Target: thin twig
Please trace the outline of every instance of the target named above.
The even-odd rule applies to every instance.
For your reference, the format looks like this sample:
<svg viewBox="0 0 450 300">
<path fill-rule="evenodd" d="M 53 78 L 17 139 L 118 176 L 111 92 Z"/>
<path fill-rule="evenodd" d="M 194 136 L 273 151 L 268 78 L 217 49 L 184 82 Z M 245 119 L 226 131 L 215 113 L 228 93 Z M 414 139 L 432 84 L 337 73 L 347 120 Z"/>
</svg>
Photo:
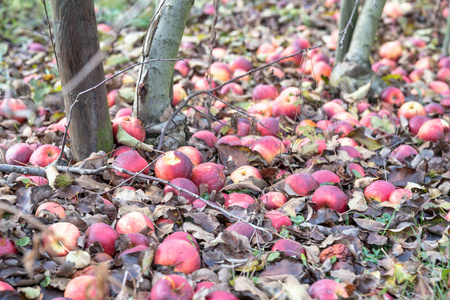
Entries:
<svg viewBox="0 0 450 300">
<path fill-rule="evenodd" d="M 210 30 L 209 49 L 209 59 L 208 66 L 207 70 L 209 70 L 205 76 L 209 86 L 209 89 L 212 89 L 212 79 L 211 68 L 213 57 L 212 53 L 216 39 L 216 31 L 215 27 L 217 23 L 218 17 L 218 7 L 220 0 L 214 0 L 214 15 Z M 206 103 L 206 111 L 209 112 L 211 107 L 212 101 L 212 100 L 209 96 Z"/>
<path fill-rule="evenodd" d="M 344 41 L 349 27 L 351 26 L 353 27 L 354 25 L 352 21 L 352 20 L 357 9 L 359 4 L 359 0 L 356 0 L 352 11 L 349 19 L 346 26 L 345 27 L 339 34 L 340 35 L 342 35 L 341 39 L 339 43 L 340 48 L 343 48 L 343 43 Z"/>
<path fill-rule="evenodd" d="M 263 65 L 257 68 L 255 68 L 239 76 L 233 78 L 225 82 L 210 90 L 206 90 L 198 91 L 190 95 L 178 105 L 178 106 L 168 119 L 166 124 L 162 129 L 157 148 L 157 150 L 162 150 L 163 140 L 169 124 L 178 113 L 195 97 L 201 94 L 209 93 L 213 93 L 218 90 L 219 90 L 224 86 L 228 84 L 236 81 L 248 75 L 266 68 L 282 60 L 293 57 L 300 54 L 322 47 L 323 43 L 309 48 L 298 51 L 291 55 L 282 57 L 272 62 Z M 226 106 L 229 104 L 225 102 Z"/>
<path fill-rule="evenodd" d="M 48 13 L 46 2 L 46 0 L 41 0 L 42 3 L 44 7 L 46 18 L 48 25 L 49 35 L 52 46 L 55 56 L 55 58 L 58 70 L 59 70 L 59 61 L 56 51 L 55 45 L 51 28 L 51 24 Z"/>
</svg>

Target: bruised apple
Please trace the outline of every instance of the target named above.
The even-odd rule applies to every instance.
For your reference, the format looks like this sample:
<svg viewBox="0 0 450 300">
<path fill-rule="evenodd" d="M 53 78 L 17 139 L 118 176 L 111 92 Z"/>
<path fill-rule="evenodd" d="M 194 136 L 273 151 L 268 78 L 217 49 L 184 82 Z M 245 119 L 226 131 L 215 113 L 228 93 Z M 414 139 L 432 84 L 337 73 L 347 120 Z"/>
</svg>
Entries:
<svg viewBox="0 0 450 300">
<path fill-rule="evenodd" d="M 251 177 L 262 179 L 262 176 L 258 169 L 252 166 L 246 165 L 240 167 L 231 173 L 230 176 L 231 180 L 235 183 L 246 180 Z"/>
</svg>

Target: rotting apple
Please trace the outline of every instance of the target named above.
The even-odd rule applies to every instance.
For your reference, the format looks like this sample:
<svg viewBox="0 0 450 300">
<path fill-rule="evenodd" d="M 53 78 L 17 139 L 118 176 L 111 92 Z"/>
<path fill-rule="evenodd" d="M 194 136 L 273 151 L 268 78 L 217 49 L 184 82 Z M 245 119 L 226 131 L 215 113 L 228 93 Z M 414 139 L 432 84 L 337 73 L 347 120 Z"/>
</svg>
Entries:
<svg viewBox="0 0 450 300">
<path fill-rule="evenodd" d="M 45 210 L 51 213 L 56 215 L 60 218 L 64 218 L 66 216 L 65 211 L 65 210 L 60 204 L 53 202 L 44 202 L 46 203 L 41 203 L 38 207 L 36 211 L 35 216 L 39 216 L 41 211 Z"/>
<path fill-rule="evenodd" d="M 230 179 L 235 183 L 237 183 L 241 181 L 244 181 L 252 177 L 260 179 L 263 179 L 261 174 L 258 169 L 252 166 L 248 165 L 245 165 L 240 167 L 233 171 L 230 175 Z"/>
</svg>

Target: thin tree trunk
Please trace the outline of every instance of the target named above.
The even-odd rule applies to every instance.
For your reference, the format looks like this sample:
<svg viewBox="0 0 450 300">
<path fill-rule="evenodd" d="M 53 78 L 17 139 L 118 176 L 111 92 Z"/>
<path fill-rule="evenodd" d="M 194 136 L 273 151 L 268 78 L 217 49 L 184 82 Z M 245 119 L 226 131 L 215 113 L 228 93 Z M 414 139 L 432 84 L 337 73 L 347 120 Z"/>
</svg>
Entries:
<svg viewBox="0 0 450 300">
<path fill-rule="evenodd" d="M 54 25 L 55 45 L 55 51 L 59 66 L 59 72 L 63 90 L 66 113 L 69 113 L 69 109 L 79 93 L 96 85 L 104 79 L 104 74 L 99 46 L 93 0 L 76 1 L 70 0 L 52 0 L 51 5 Z M 80 96 L 72 111 L 73 117 L 69 128 L 71 149 L 76 160 L 81 160 L 88 157 L 91 153 L 101 150 L 108 152 L 113 148 L 113 139 L 105 86 L 103 85 L 90 92 Z"/>
<path fill-rule="evenodd" d="M 362 10 L 355 27 L 352 38 L 346 58 L 348 60 L 366 62 L 368 62 L 378 28 L 382 13 L 386 0 L 379 0 L 375 1 L 369 0 L 365 0 Z"/>
<path fill-rule="evenodd" d="M 349 46 L 351 41 L 354 29 L 358 16 L 356 0 L 342 0 L 341 5 L 339 25 L 339 33 L 343 33 L 345 31 L 344 35 L 339 37 L 338 46 L 336 52 L 335 65 L 342 61 L 348 51 Z M 352 17 L 351 23 L 347 28 L 347 26 L 351 17 Z M 341 39 L 344 38 L 342 42 L 342 48 L 341 45 Z M 355 11 L 352 16 L 352 12 Z"/>
<path fill-rule="evenodd" d="M 442 48 L 442 54 L 447 57 L 449 54 L 450 35 L 450 14 L 449 12 L 447 19 L 447 23 L 444 40 Z"/>
<path fill-rule="evenodd" d="M 173 75 L 175 61 L 161 61 L 141 66 L 137 83 L 136 94 L 133 109 L 133 115 L 139 118 L 145 125 L 147 129 L 151 126 L 162 123 L 168 117 L 168 113 L 172 110 L 171 99 L 172 95 Z M 144 42 L 143 55 L 143 60 L 156 59 L 168 59 L 177 57 L 178 52 L 188 16 L 194 0 L 160 0 L 158 7 L 148 29 Z"/>
</svg>

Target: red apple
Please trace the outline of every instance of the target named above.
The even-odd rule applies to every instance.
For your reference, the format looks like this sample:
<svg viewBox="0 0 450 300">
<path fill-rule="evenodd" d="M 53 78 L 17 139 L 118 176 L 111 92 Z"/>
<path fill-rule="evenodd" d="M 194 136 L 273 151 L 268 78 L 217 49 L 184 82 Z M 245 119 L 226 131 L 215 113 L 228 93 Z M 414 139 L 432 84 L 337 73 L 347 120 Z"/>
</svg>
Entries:
<svg viewBox="0 0 450 300">
<path fill-rule="evenodd" d="M 213 63 L 212 63 L 210 68 L 210 72 L 213 78 L 222 82 L 225 82 L 230 80 L 232 75 L 232 73 L 229 67 L 225 63 L 219 62 L 215 62 Z"/>
<path fill-rule="evenodd" d="M 294 192 L 300 196 L 306 196 L 308 195 L 316 189 L 318 185 L 317 183 L 312 176 L 312 175 L 305 173 L 298 173 L 291 175 L 286 178 L 285 183 L 290 186 L 290 187 Z"/>
<path fill-rule="evenodd" d="M 262 100 L 262 101 L 256 103 L 250 106 L 248 110 L 247 111 L 248 114 L 255 115 L 260 115 L 263 117 L 271 117 L 272 115 L 272 109 L 273 101 L 266 100 Z"/>
<path fill-rule="evenodd" d="M 191 300 L 194 294 L 194 292 L 188 281 L 184 278 L 182 276 L 173 274 L 174 275 L 166 275 L 157 280 L 154 284 L 152 288 L 149 300 Z"/>
<path fill-rule="evenodd" d="M 65 210 L 62 206 L 57 203 L 53 202 L 46 202 L 41 204 L 40 204 L 37 209 L 35 215 L 38 216 L 42 210 L 45 210 L 51 213 L 56 215 L 60 218 L 64 218 L 66 214 L 65 215 Z"/>
<path fill-rule="evenodd" d="M 189 274 L 201 268 L 201 262 L 200 255 L 195 246 L 188 242 L 180 239 L 169 239 L 171 240 L 163 241 L 158 247 L 155 254 L 154 260 L 154 264 L 166 266 L 174 266 L 174 272 L 179 272 Z"/>
<path fill-rule="evenodd" d="M 358 145 L 355 140 L 351 139 L 353 138 L 344 137 L 342 138 L 337 139 L 337 143 L 338 142 L 340 146 L 350 146 L 354 147 L 358 146 Z"/>
<path fill-rule="evenodd" d="M 396 189 L 390 194 L 389 199 L 388 201 L 393 204 L 399 204 L 403 197 L 404 196 L 406 196 L 407 199 L 411 198 L 413 194 L 412 192 L 406 189 Z"/>
<path fill-rule="evenodd" d="M 173 102 L 172 100 L 173 106 L 179 105 L 178 104 L 187 97 L 187 94 L 181 83 L 178 83 L 173 85 Z"/>
<path fill-rule="evenodd" d="M 54 145 L 47 144 L 39 147 L 31 154 L 29 162 L 34 165 L 42 167 L 45 167 L 57 159 L 61 151 L 62 150 L 58 147 Z"/>
<path fill-rule="evenodd" d="M 400 42 L 398 41 L 393 41 L 391 42 L 387 42 L 383 44 L 380 48 L 379 53 L 381 57 L 396 61 L 399 59 L 402 54 L 402 46 Z"/>
<path fill-rule="evenodd" d="M 269 117 L 261 119 L 261 121 L 265 124 L 257 123 L 257 129 L 258 133 L 262 136 L 268 136 L 266 135 L 276 136 L 278 135 L 280 131 L 280 127 L 278 118 Z"/>
<path fill-rule="evenodd" d="M 210 83 L 206 77 L 202 77 L 195 82 L 194 87 L 196 91 L 207 90 L 209 90 L 217 87 L 217 84 L 212 80 L 210 80 Z"/>
<path fill-rule="evenodd" d="M 264 61 L 268 54 L 274 53 L 276 51 L 276 47 L 273 44 L 269 43 L 262 43 L 258 48 L 256 52 L 257 58 L 263 61 Z"/>
<path fill-rule="evenodd" d="M 292 223 L 289 217 L 280 211 L 273 210 L 266 213 L 265 216 L 266 219 L 270 219 L 271 222 L 273 227 L 279 232 L 281 231 L 283 225 L 287 227 L 292 225 Z"/>
<path fill-rule="evenodd" d="M 333 280 L 329 279 L 321 279 L 310 286 L 308 293 L 312 298 L 320 300 L 332 300 L 341 298 L 348 298 L 349 296 L 344 287 L 340 284 Z"/>
<path fill-rule="evenodd" d="M 130 151 L 131 151 L 134 149 L 128 146 L 120 146 L 117 148 L 112 152 L 110 157 L 113 158 L 114 158 L 125 152 Z"/>
<path fill-rule="evenodd" d="M 205 300 L 238 300 L 240 299 L 231 293 L 226 291 L 217 290 L 219 291 L 215 291 L 209 294 L 205 297 Z"/>
<path fill-rule="evenodd" d="M 114 118 L 114 119 L 118 119 L 122 117 L 129 116 L 133 115 L 132 114 L 132 109 L 130 108 L 122 108 L 118 110 Z"/>
<path fill-rule="evenodd" d="M 81 235 L 79 229 L 74 225 L 70 223 L 66 222 L 59 222 L 51 225 L 43 232 L 41 240 L 42 245 L 44 250 L 49 256 L 54 257 L 66 256 L 68 253 L 68 251 L 74 251 L 79 249 L 77 245 L 77 240 Z"/>
<path fill-rule="evenodd" d="M 149 234 L 155 230 L 152 220 L 147 216 L 139 212 L 129 212 L 121 217 L 117 222 L 115 228 L 118 234 L 134 233 L 138 233 Z"/>
<path fill-rule="evenodd" d="M 30 157 L 34 151 L 28 144 L 24 143 L 17 143 L 8 148 L 8 149 L 5 154 L 5 159 L 7 164 L 14 165 L 26 165 L 29 161 Z"/>
<path fill-rule="evenodd" d="M 4 291 L 9 290 L 15 291 L 15 290 L 12 286 L 5 282 L 1 281 L 0 282 L 0 291 Z"/>
<path fill-rule="evenodd" d="M 240 95 L 244 95 L 244 91 L 242 87 L 238 83 L 232 82 L 231 82 L 221 88 L 219 93 L 223 95 L 231 94 Z M 220 105 L 224 107 L 226 106 L 226 105 L 219 101 L 216 102 L 222 103 Z M 222 108 L 221 106 L 220 108 Z"/>
<path fill-rule="evenodd" d="M 164 242 L 169 240 L 176 239 L 185 241 L 189 243 L 196 248 L 197 251 L 200 251 L 200 248 L 198 243 L 196 239 L 190 234 L 186 232 L 180 231 L 176 231 L 178 232 L 174 232 L 168 236 L 164 239 Z"/>
<path fill-rule="evenodd" d="M 317 152 L 318 154 L 322 154 L 322 153 L 327 147 L 325 140 L 320 138 L 316 137 L 314 141 L 317 147 Z M 299 149 L 306 146 L 307 145 L 312 144 L 312 142 L 309 138 L 306 138 L 302 139 L 298 147 L 299 147 Z"/>
<path fill-rule="evenodd" d="M 193 134 L 193 138 L 194 137 L 203 141 L 209 146 L 207 147 L 213 148 L 215 143 L 217 142 L 217 137 L 210 131 L 205 130 L 201 130 Z"/>
<path fill-rule="evenodd" d="M 113 120 L 112 126 L 113 132 L 114 137 L 116 137 L 118 130 L 118 126 L 120 126 L 130 135 L 142 142 L 144 142 L 145 138 L 145 130 L 143 125 L 141 121 L 138 119 L 134 117 L 130 116 L 124 116 Z"/>
<path fill-rule="evenodd" d="M 95 242 L 100 243 L 104 250 L 104 252 L 113 257 L 115 253 L 115 241 L 119 238 L 119 234 L 110 226 L 106 224 L 102 223 L 93 223 L 87 230 L 85 234 L 86 238 L 85 244 L 85 248 L 89 247 Z"/>
<path fill-rule="evenodd" d="M 28 113 L 28 109 L 24 102 L 22 100 L 13 98 L 8 98 L 3 100 L 0 104 L 0 116 L 2 116 L 9 119 L 13 119 L 19 122 L 20 123 L 24 123 L 27 119 L 26 117 Z"/>
<path fill-rule="evenodd" d="M 431 119 L 430 118 L 426 116 L 422 115 L 417 115 L 419 116 L 413 116 L 410 120 L 409 118 L 408 128 L 409 126 L 409 131 L 413 136 L 417 135 L 419 131 L 421 126 L 427 121 Z"/>
<path fill-rule="evenodd" d="M 4 255 L 11 254 L 17 254 L 18 252 L 16 248 L 15 249 L 15 244 L 11 240 L 4 237 L 0 237 L 0 257 Z"/>
<path fill-rule="evenodd" d="M 305 250 L 301 244 L 293 240 L 287 239 L 279 239 L 273 246 L 271 250 L 272 251 L 278 251 L 283 252 L 288 256 L 293 256 L 300 257 L 302 253 L 303 254 L 306 254 Z"/>
<path fill-rule="evenodd" d="M 353 126 L 348 123 L 349 122 L 344 121 L 340 121 L 338 122 L 333 124 L 327 129 L 330 131 L 335 133 L 333 134 L 338 134 L 341 138 L 344 137 L 354 130 Z"/>
<path fill-rule="evenodd" d="M 347 209 L 348 198 L 344 192 L 339 188 L 335 186 L 326 185 L 318 188 L 314 193 L 312 197 L 313 207 L 316 210 L 326 207 L 339 213 L 344 213 Z"/>
<path fill-rule="evenodd" d="M 141 252 L 147 250 L 148 246 L 144 244 L 140 244 L 132 248 L 129 248 L 125 250 L 118 255 L 117 259 L 121 259 L 124 256 L 134 253 Z"/>
<path fill-rule="evenodd" d="M 225 176 L 223 172 L 216 164 L 210 163 L 203 163 L 193 168 L 191 180 L 200 188 L 200 184 L 206 184 L 208 188 L 208 194 L 215 190 L 219 191 L 219 190 L 223 188 L 225 183 Z"/>
<path fill-rule="evenodd" d="M 193 165 L 190 159 L 186 155 L 181 152 L 177 151 L 169 151 L 164 154 L 164 156 L 158 159 L 155 165 L 155 171 L 156 177 L 169 181 L 176 178 L 185 178 L 190 179 L 192 175 Z"/>
<path fill-rule="evenodd" d="M 440 104 L 433 102 L 428 104 L 424 107 L 424 108 L 427 114 L 430 115 L 436 114 L 439 115 L 443 115 L 445 112 L 444 107 Z"/>
<path fill-rule="evenodd" d="M 279 192 L 269 192 L 261 196 L 261 201 L 264 205 L 267 210 L 274 210 L 280 208 L 283 204 L 287 202 L 287 198 L 286 197 L 283 193 Z"/>
<path fill-rule="evenodd" d="M 144 235 L 139 233 L 130 232 L 125 234 L 129 239 L 129 248 L 134 248 L 138 246 L 144 246 L 145 248 L 149 247 L 150 243 L 148 238 Z"/>
<path fill-rule="evenodd" d="M 430 65 L 431 58 L 426 56 L 425 57 L 419 58 L 414 65 L 416 69 L 426 69 L 430 70 L 431 68 L 431 63 Z"/>
<path fill-rule="evenodd" d="M 407 101 L 409 102 L 405 102 L 399 109 L 398 111 L 398 115 L 399 119 L 402 116 L 409 120 L 410 119 L 415 116 L 422 115 L 422 116 L 426 115 L 426 112 L 423 106 L 419 103 L 415 101 Z"/>
<path fill-rule="evenodd" d="M 183 60 L 180 60 L 176 62 L 174 66 L 174 70 L 176 70 L 182 75 L 180 76 L 187 77 L 190 69 L 187 62 Z"/>
<path fill-rule="evenodd" d="M 429 84 L 430 89 L 439 94 L 449 90 L 450 89 L 448 84 L 444 82 L 440 81 L 434 81 Z"/>
<path fill-rule="evenodd" d="M 25 177 L 29 178 L 32 182 L 38 186 L 46 185 L 49 184 L 47 178 L 39 176 L 25 175 Z"/>
<path fill-rule="evenodd" d="M 203 289 L 207 289 L 210 288 L 215 285 L 215 283 L 206 281 L 202 281 L 202 282 L 197 283 L 195 289 L 194 288 L 194 293 L 196 293 L 201 290 Z"/>
<path fill-rule="evenodd" d="M 226 49 L 218 47 L 217 47 L 212 50 L 212 56 L 215 58 L 220 59 L 224 57 L 226 55 L 227 51 Z"/>
<path fill-rule="evenodd" d="M 329 119 L 338 113 L 345 112 L 345 110 L 342 105 L 339 104 L 335 102 L 326 102 L 322 107 L 327 115 L 327 116 Z"/>
<path fill-rule="evenodd" d="M 189 146 L 182 146 L 176 150 L 186 155 L 191 161 L 194 167 L 202 163 L 203 163 L 203 156 L 199 150 L 193 147 Z"/>
<path fill-rule="evenodd" d="M 111 107 L 116 104 L 119 103 L 120 97 L 119 93 L 117 92 L 120 90 L 116 89 L 114 89 L 109 92 L 108 92 L 107 96 L 108 106 Z"/>
<path fill-rule="evenodd" d="M 256 142 L 252 145 L 251 149 L 260 153 L 261 155 L 267 162 L 269 164 L 273 161 L 274 157 L 280 154 L 284 154 L 286 152 L 285 147 L 282 142 L 278 139 L 272 136 L 265 136 L 261 138 L 255 141 Z"/>
<path fill-rule="evenodd" d="M 232 193 L 230 194 L 229 194 L 225 201 L 224 206 L 227 207 L 234 205 L 240 206 L 244 208 L 247 208 L 250 204 L 255 203 L 255 200 L 250 196 L 246 194 L 242 193 Z"/>
<path fill-rule="evenodd" d="M 388 201 L 391 193 L 396 189 L 394 185 L 391 183 L 387 181 L 382 180 L 373 181 L 370 185 L 365 188 L 364 193 L 365 197 L 379 202 L 383 202 Z"/>
<path fill-rule="evenodd" d="M 143 170 L 142 174 L 148 174 L 149 170 L 147 161 L 135 150 L 131 151 L 127 151 L 117 156 L 113 162 L 113 165 L 123 168 L 131 172 L 135 173 L 139 172 Z M 121 176 L 125 179 L 131 178 L 131 175 L 125 174 L 115 170 L 114 171 L 117 175 Z"/>
<path fill-rule="evenodd" d="M 356 176 L 355 173 L 355 172 L 358 173 L 361 178 L 365 177 L 366 174 L 365 174 L 364 170 L 359 164 L 355 163 L 349 163 L 347 167 L 348 167 L 348 173 Z"/>
<path fill-rule="evenodd" d="M 238 145 L 242 146 L 243 144 L 239 137 L 238 137 L 234 135 L 228 135 L 221 137 L 216 143 L 216 145 L 224 144 L 233 145 Z"/>
<path fill-rule="evenodd" d="M 70 298 L 74 300 L 104 299 L 108 298 L 110 293 L 107 285 L 101 286 L 101 282 L 96 276 L 90 275 L 83 275 L 72 279 L 69 281 L 64 292 L 64 297 Z"/>
<path fill-rule="evenodd" d="M 240 167 L 234 171 L 230 174 L 230 178 L 234 183 L 238 183 L 238 182 L 247 180 L 248 178 L 252 177 L 260 179 L 263 179 L 261 174 L 258 169 L 252 166 L 246 165 Z"/>
<path fill-rule="evenodd" d="M 252 63 L 246 58 L 242 56 L 239 56 L 231 62 L 230 67 L 231 71 L 233 71 L 233 72 L 237 69 L 241 69 L 247 72 L 251 70 L 253 67 Z"/>
<path fill-rule="evenodd" d="M 294 120 L 298 119 L 300 115 L 302 110 L 301 105 L 299 101 L 300 89 L 296 87 L 289 87 L 282 91 L 278 97 L 274 100 L 272 107 L 272 116 L 277 117 L 284 115 Z"/>
<path fill-rule="evenodd" d="M 278 58 L 288 56 L 290 56 L 302 50 L 297 48 L 292 45 L 291 45 L 283 49 Z M 298 66 L 302 63 L 303 58 L 302 57 L 302 53 L 300 53 L 290 58 L 286 58 L 280 61 L 282 63 L 293 63 Z M 271 62 L 269 61 L 265 60 L 267 61 L 265 62 Z"/>
<path fill-rule="evenodd" d="M 343 151 L 347 152 L 350 157 L 355 158 L 357 157 L 362 158 L 361 154 L 358 151 L 358 150 L 353 147 L 349 146 L 341 146 L 337 148 L 337 151 Z"/>
<path fill-rule="evenodd" d="M 266 85 L 260 84 L 255 86 L 252 92 L 252 99 L 256 101 L 258 101 L 268 99 L 272 100 L 278 97 L 278 91 L 275 86 L 270 85 Z"/>
<path fill-rule="evenodd" d="M 199 190 L 195 183 L 188 179 L 184 178 L 175 178 L 169 182 L 179 187 L 187 190 L 199 196 Z M 187 199 L 188 200 L 190 204 L 197 199 L 191 195 L 183 191 L 179 192 L 176 188 L 172 187 L 173 186 L 166 185 L 164 189 L 164 194 L 166 194 L 170 192 L 176 195 L 180 195 Z"/>
<path fill-rule="evenodd" d="M 327 170 L 320 170 L 311 174 L 311 175 L 317 183 L 319 185 L 326 184 L 324 183 L 338 184 L 340 183 L 340 179 L 338 175 L 337 176 L 334 172 Z"/>
<path fill-rule="evenodd" d="M 313 64 L 312 72 L 312 76 L 315 81 L 320 82 L 322 81 L 322 76 L 327 77 L 328 77 L 331 75 L 332 67 L 325 62 L 321 61 L 317 62 L 318 63 Z"/>
<path fill-rule="evenodd" d="M 401 145 L 394 149 L 389 156 L 390 157 L 392 157 L 396 159 L 402 163 L 405 163 L 405 159 L 408 157 L 415 155 L 419 154 L 418 153 L 412 146 L 406 145 Z"/>
<path fill-rule="evenodd" d="M 437 73 L 437 77 L 436 77 L 438 81 L 445 82 L 447 83 L 450 82 L 450 68 L 441 68 Z"/>
<path fill-rule="evenodd" d="M 380 94 L 380 100 L 387 103 L 393 104 L 397 106 L 401 106 L 405 102 L 405 98 L 404 95 L 401 90 L 395 87 L 390 86 L 390 87 L 385 88 Z"/>
<path fill-rule="evenodd" d="M 445 135 L 448 134 L 450 128 L 448 123 L 445 120 L 436 118 L 438 119 L 432 119 L 425 122 L 420 128 L 418 133 L 418 137 L 423 140 L 426 141 L 436 142 L 439 140 L 444 139 Z"/>
<path fill-rule="evenodd" d="M 248 224 L 244 222 L 239 221 L 235 223 L 226 228 L 226 231 L 232 231 L 244 236 L 246 236 L 250 241 L 255 232 L 255 228 Z"/>
</svg>

